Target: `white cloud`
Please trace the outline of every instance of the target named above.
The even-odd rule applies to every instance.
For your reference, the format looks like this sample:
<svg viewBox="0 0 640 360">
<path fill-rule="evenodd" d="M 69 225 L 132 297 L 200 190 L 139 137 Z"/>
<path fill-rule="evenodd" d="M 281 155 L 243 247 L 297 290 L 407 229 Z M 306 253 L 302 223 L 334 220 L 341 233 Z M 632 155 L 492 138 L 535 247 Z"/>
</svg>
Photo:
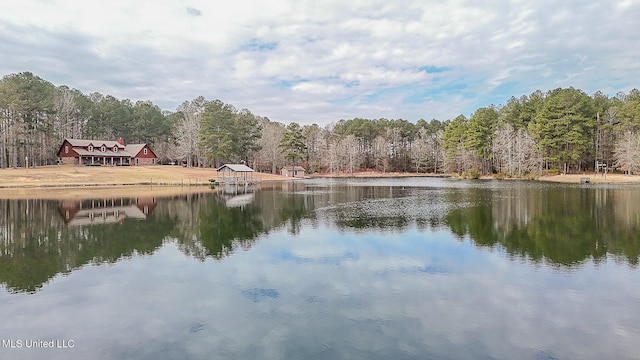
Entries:
<svg viewBox="0 0 640 360">
<path fill-rule="evenodd" d="M 412 121 L 422 118 L 451 118 L 460 113 L 470 114 L 476 107 L 505 102 L 510 97 L 562 86 L 575 86 L 590 92 L 600 89 L 625 90 L 637 86 L 640 39 L 633 33 L 640 4 L 631 1 L 557 2 L 497 1 L 326 1 L 320 2 L 239 0 L 223 4 L 202 0 L 188 0 L 165 3 L 138 1 L 87 2 L 29 0 L 4 4 L 0 17 L 1 75 L 28 70 L 57 84 L 75 87 L 85 92 L 107 92 L 119 97 L 150 100 L 171 111 L 180 103 L 202 95 L 210 99 L 217 98 L 278 121 L 329 122 L 352 117 L 376 117 L 405 118 Z M 435 74 L 418 70 L 431 67 L 448 69 Z M 424 102 L 415 103 L 417 94 Z M 421 88 L 421 94 L 410 93 Z"/>
</svg>

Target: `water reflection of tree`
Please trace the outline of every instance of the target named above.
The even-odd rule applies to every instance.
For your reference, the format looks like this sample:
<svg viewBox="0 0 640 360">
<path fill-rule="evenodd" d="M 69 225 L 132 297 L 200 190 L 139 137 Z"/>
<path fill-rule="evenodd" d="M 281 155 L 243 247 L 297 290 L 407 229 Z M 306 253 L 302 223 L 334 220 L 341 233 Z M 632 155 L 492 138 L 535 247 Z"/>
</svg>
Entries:
<svg viewBox="0 0 640 360">
<path fill-rule="evenodd" d="M 328 203 L 335 203 L 325 216 L 340 228 L 403 231 L 413 225 L 421 229 L 436 228 L 444 225 L 461 238 L 467 236 L 478 246 L 491 248 L 499 246 L 505 249 L 511 256 L 528 259 L 536 262 L 545 261 L 561 266 L 573 266 L 591 258 L 597 263 L 612 255 L 636 266 L 640 255 L 640 239 L 637 235 L 640 228 L 640 192 L 632 188 L 602 188 L 559 186 L 555 187 L 542 184 L 508 184 L 503 187 L 494 188 L 481 186 L 475 187 L 442 189 L 356 186 L 340 188 L 341 199 L 332 198 Z"/>
<path fill-rule="evenodd" d="M 260 217 L 260 208 L 250 205 L 244 208 L 227 208 L 222 202 L 218 202 L 212 199 L 207 199 L 207 205 L 199 215 L 198 239 L 203 248 L 206 249 L 205 255 L 213 257 L 217 259 L 227 256 L 238 246 L 248 250 L 255 242 L 258 235 L 266 232 L 264 221 Z"/>
<path fill-rule="evenodd" d="M 640 228 L 640 195 L 635 191 L 619 189 L 604 189 L 560 187 L 544 190 L 516 187 L 494 191 L 491 195 L 491 201 L 486 201 L 488 190 L 482 189 L 469 190 L 466 200 L 474 205 L 452 211 L 444 219 L 445 224 L 458 236 L 469 236 L 477 245 L 492 247 L 500 245 L 511 255 L 536 261 L 546 260 L 559 265 L 568 266 L 579 264 L 588 259 L 592 259 L 597 262 L 604 260 L 608 253 L 623 257 L 630 264 L 637 265 L 640 246 L 640 239 L 637 235 Z M 478 197 L 485 197 L 484 201 L 480 201 Z"/>
<path fill-rule="evenodd" d="M 381 229 L 390 229 L 399 230 L 407 228 L 415 217 L 410 215 L 411 211 L 407 211 L 407 204 L 403 204 L 403 200 L 407 200 L 413 204 L 419 200 L 414 198 L 409 200 L 407 193 L 404 189 L 397 187 L 392 187 L 382 186 L 378 187 L 366 186 L 352 186 L 341 189 L 342 198 L 331 200 L 338 203 L 333 209 L 332 218 L 336 225 L 341 228 L 370 229 L 368 230 Z"/>
<path fill-rule="evenodd" d="M 33 292 L 59 273 L 67 273 L 86 264 L 93 263 L 112 263 L 136 253 L 144 254 L 151 253 L 162 245 L 163 240 L 174 225 L 167 219 L 155 222 L 147 222 L 126 219 L 120 223 L 78 227 L 67 227 L 58 212 L 58 202 L 42 200 L 0 200 L 0 207 L 4 210 L 0 216 L 0 280 L 11 291 Z"/>
<path fill-rule="evenodd" d="M 0 281 L 11 291 L 35 292 L 57 274 L 70 272 L 86 264 L 112 263 L 135 254 L 150 254 L 162 246 L 165 241 L 173 239 L 184 253 L 202 260 L 208 257 L 219 259 L 230 254 L 238 247 L 249 249 L 259 236 L 279 227 L 286 226 L 291 233 L 299 232 L 303 219 L 312 219 L 314 202 L 307 197 L 267 189 L 256 193 L 254 202 L 245 206 L 228 208 L 223 199 L 210 193 L 191 194 L 160 199 L 146 220 L 124 219 L 110 223 L 95 224 L 91 221 L 83 221 L 81 226 L 69 226 L 65 224 L 67 213 L 73 213 L 73 208 L 66 202 L 62 214 L 60 202 L 43 200 L 0 200 Z M 98 213 L 105 211 L 109 214 L 109 209 L 99 208 Z"/>
<path fill-rule="evenodd" d="M 320 220 L 341 228 L 402 231 L 414 224 L 419 228 L 447 226 L 455 235 L 470 237 L 477 246 L 501 247 L 514 257 L 550 262 L 562 266 L 571 266 L 589 259 L 600 261 L 612 255 L 637 266 L 640 250 L 640 193 L 633 189 L 610 189 L 561 187 L 541 190 L 537 187 L 507 187 L 500 189 L 475 188 L 465 189 L 405 189 L 397 187 L 339 186 L 327 191 L 301 188 L 269 188 L 256 192 L 253 202 L 241 207 L 227 208 L 224 199 L 208 193 L 194 194 L 158 199 L 157 205 L 146 220 L 126 219 L 119 223 L 84 226 L 67 226 L 58 211 L 59 202 L 40 200 L 0 200 L 0 281 L 11 291 L 35 292 L 57 274 L 68 273 L 86 264 L 113 263 L 136 254 L 151 254 L 167 241 L 174 241 L 182 252 L 201 260 L 211 257 L 221 259 L 239 248 L 247 249 L 253 246 L 259 237 L 276 229 L 285 228 L 292 234 L 298 234 L 305 223 L 315 226 Z M 458 206 L 451 211 L 450 204 Z"/>
<path fill-rule="evenodd" d="M 298 196 L 289 194 L 285 194 L 282 198 L 282 205 L 274 207 L 274 210 L 277 210 L 277 221 L 286 225 L 289 233 L 294 234 L 298 234 L 300 231 L 302 226 L 303 220 L 309 219 L 313 219 L 314 217 L 315 202 L 313 201 L 314 197 L 310 196 Z"/>
<path fill-rule="evenodd" d="M 272 189 L 266 189 L 256 193 L 254 202 L 241 207 L 227 207 L 223 198 L 210 196 L 199 199 L 197 209 L 193 209 L 185 219 L 190 225 L 185 227 L 179 216 L 177 230 L 172 234 L 177 238 L 180 249 L 185 253 L 202 260 L 208 257 L 220 259 L 231 254 L 237 248 L 249 249 L 254 244 L 258 237 L 282 226 L 288 226 L 289 233 L 297 233 L 300 229 L 302 220 L 312 217 L 313 206 L 302 197 L 277 192 Z"/>
</svg>

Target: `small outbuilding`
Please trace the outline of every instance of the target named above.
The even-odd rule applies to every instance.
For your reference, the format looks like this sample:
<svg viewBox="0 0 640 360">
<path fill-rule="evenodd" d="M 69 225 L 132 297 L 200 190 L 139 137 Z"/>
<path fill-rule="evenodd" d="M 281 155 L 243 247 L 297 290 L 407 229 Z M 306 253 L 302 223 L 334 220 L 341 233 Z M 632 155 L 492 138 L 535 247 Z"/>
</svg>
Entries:
<svg viewBox="0 0 640 360">
<path fill-rule="evenodd" d="M 229 184 L 250 184 L 255 182 L 253 176 L 254 170 L 247 166 L 243 164 L 225 164 L 216 169 L 218 182 Z"/>
<path fill-rule="evenodd" d="M 299 178 L 304 178 L 305 176 L 305 170 L 303 167 L 299 166 L 286 166 L 281 169 L 281 175 L 283 176 Z"/>
</svg>

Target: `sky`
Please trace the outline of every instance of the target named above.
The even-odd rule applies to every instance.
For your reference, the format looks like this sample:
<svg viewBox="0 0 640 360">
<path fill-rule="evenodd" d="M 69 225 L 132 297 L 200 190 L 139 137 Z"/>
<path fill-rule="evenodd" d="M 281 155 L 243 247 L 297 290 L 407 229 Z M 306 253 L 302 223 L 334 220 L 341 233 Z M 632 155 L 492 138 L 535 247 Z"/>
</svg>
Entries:
<svg viewBox="0 0 640 360">
<path fill-rule="evenodd" d="M 526 0 L 455 0 L 449 1 L 419 0 L 239 0 L 229 1 L 193 0 L 112 0 L 108 1 L 42 0 L 0 0 L 0 76 L 28 71 L 58 86 L 65 85 L 88 94 L 96 91 L 122 99 L 149 100 L 164 110 L 174 111 L 182 103 L 203 95 L 208 101 L 217 99 L 275 121 L 326 124 L 357 117 L 416 120 L 449 120 L 460 114 L 469 116 L 480 107 L 505 104 L 509 98 L 570 86 L 592 94 L 598 90 L 610 96 L 640 87 L 640 1 L 636 0 Z"/>
</svg>

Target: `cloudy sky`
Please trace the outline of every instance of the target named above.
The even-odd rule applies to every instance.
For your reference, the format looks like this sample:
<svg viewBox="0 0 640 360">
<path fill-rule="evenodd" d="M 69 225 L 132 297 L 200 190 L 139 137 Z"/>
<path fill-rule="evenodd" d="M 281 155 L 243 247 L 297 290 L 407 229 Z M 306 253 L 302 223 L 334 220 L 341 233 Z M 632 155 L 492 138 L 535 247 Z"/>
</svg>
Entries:
<svg viewBox="0 0 640 360">
<path fill-rule="evenodd" d="M 354 117 L 420 119 L 449 119 L 461 114 L 469 116 L 478 107 L 506 103 L 509 97 L 572 86 L 591 94 L 599 89 L 608 95 L 640 87 L 640 0 L 544 0 L 532 1 L 482 0 L 424 1 L 354 0 L 236 0 L 232 1 L 192 0 L 159 1 L 149 0 L 72 1 L 56 0 L 3 0 L 0 15 L 0 75 L 29 71 L 57 85 L 67 85 L 88 94 L 95 91 L 121 98 L 150 100 L 165 110 L 174 110 L 181 103 L 201 95 L 210 100 L 218 99 L 275 121 L 325 124 Z"/>
</svg>

